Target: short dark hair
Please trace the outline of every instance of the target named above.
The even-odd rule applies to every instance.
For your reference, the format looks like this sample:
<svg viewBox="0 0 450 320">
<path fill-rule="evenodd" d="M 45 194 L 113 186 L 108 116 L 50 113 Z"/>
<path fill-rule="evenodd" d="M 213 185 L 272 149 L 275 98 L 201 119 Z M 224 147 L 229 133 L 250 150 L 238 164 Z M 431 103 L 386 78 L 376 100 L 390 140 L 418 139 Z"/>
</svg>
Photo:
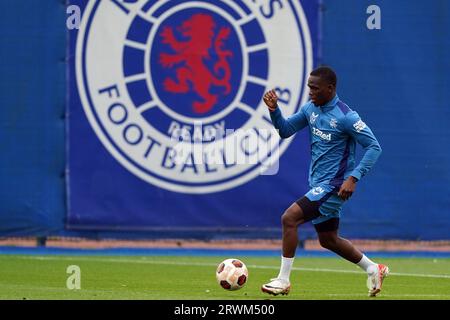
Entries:
<svg viewBox="0 0 450 320">
<path fill-rule="evenodd" d="M 336 74 L 332 68 L 327 66 L 320 66 L 312 71 L 309 75 L 318 76 L 327 81 L 328 84 L 331 84 L 335 86 L 337 85 L 337 78 Z"/>
</svg>

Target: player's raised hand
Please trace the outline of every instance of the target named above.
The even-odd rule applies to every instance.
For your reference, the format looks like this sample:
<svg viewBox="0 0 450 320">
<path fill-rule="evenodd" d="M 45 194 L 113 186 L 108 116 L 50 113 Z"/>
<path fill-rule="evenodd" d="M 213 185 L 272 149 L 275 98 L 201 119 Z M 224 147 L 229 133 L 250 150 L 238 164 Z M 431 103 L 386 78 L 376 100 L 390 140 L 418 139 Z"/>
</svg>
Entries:
<svg viewBox="0 0 450 320">
<path fill-rule="evenodd" d="M 275 90 L 272 89 L 264 94 L 263 99 L 269 110 L 271 112 L 275 111 L 278 106 L 277 105 L 278 97 L 275 91 Z"/>
</svg>

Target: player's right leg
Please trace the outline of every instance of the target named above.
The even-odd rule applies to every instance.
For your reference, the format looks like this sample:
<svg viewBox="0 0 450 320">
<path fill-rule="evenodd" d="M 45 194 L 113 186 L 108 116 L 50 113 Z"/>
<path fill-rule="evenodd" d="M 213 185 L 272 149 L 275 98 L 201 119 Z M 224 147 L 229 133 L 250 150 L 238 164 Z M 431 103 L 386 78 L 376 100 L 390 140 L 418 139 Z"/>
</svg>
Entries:
<svg viewBox="0 0 450 320">
<path fill-rule="evenodd" d="M 274 295 L 280 294 L 285 295 L 289 293 L 291 286 L 289 279 L 292 266 L 294 259 L 296 249 L 298 245 L 298 234 L 297 229 L 299 225 L 316 218 L 319 214 L 318 209 L 318 205 L 312 203 L 309 199 L 304 196 L 291 205 L 284 213 L 281 218 L 282 226 L 282 254 L 280 271 L 277 277 L 270 280 L 270 282 L 262 285 L 261 290 L 266 293 Z"/>
<path fill-rule="evenodd" d="M 293 203 L 284 213 L 281 218 L 282 226 L 282 253 L 280 270 L 278 276 L 267 283 L 262 285 L 261 290 L 266 293 L 274 295 L 280 294 L 285 295 L 289 293 L 291 287 L 289 279 L 292 266 L 294 259 L 295 253 L 298 243 L 297 227 L 304 221 L 303 215 L 303 211 L 297 203 Z"/>
<path fill-rule="evenodd" d="M 383 282 L 385 277 L 389 274 L 389 268 L 385 265 L 381 264 L 377 264 L 375 270 L 374 270 L 368 274 L 367 285 L 367 286 L 369 290 L 369 297 L 375 297 L 381 291 Z"/>
</svg>

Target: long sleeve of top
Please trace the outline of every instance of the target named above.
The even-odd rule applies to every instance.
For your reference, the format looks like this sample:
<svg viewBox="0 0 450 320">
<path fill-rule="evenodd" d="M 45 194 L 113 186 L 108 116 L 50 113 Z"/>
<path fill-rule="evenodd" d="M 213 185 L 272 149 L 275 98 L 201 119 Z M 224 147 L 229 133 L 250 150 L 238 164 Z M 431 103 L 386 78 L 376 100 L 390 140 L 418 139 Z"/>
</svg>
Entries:
<svg viewBox="0 0 450 320">
<path fill-rule="evenodd" d="M 287 138 L 291 136 L 308 125 L 307 119 L 301 108 L 298 112 L 286 119 L 283 116 L 279 107 L 272 112 L 270 114 L 271 119 L 274 126 L 279 132 L 280 137 Z"/>
<path fill-rule="evenodd" d="M 365 152 L 361 160 L 355 169 L 349 174 L 359 180 L 371 169 L 378 159 L 382 152 L 381 147 L 370 128 L 361 120 L 358 114 L 354 111 L 347 113 L 345 124 L 346 130 L 351 137 L 355 139 L 357 143 L 361 145 L 364 148 Z"/>
</svg>

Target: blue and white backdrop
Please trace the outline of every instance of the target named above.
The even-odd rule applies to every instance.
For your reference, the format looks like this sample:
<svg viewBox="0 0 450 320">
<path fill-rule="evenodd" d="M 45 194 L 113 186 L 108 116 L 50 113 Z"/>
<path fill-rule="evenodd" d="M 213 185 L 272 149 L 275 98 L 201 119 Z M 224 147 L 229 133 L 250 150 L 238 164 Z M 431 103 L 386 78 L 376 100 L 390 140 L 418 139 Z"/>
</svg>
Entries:
<svg viewBox="0 0 450 320">
<path fill-rule="evenodd" d="M 306 99 L 305 82 L 309 70 L 319 63 L 331 65 L 338 73 L 338 95 L 365 120 L 380 141 L 383 152 L 373 169 L 357 186 L 356 192 L 344 207 L 340 232 L 348 238 L 406 239 L 450 239 L 450 173 L 450 133 L 449 82 L 450 20 L 447 0 L 427 2 L 403 0 L 316 0 L 167 1 L 133 0 L 0 0 L 0 85 L 2 104 L 0 111 L 0 236 L 76 235 L 97 237 L 108 236 L 225 236 L 280 236 L 280 216 L 287 207 L 307 190 L 307 175 L 310 158 L 307 132 L 300 132 L 290 140 L 280 141 L 272 130 L 260 97 L 264 91 L 275 86 L 281 97 L 280 105 L 285 115 L 293 114 Z M 81 17 L 79 29 L 67 29 L 70 5 L 79 5 Z M 314 230 L 305 226 L 299 230 L 303 237 Z M 372 20 L 374 5 L 378 6 L 378 22 Z"/>
</svg>

